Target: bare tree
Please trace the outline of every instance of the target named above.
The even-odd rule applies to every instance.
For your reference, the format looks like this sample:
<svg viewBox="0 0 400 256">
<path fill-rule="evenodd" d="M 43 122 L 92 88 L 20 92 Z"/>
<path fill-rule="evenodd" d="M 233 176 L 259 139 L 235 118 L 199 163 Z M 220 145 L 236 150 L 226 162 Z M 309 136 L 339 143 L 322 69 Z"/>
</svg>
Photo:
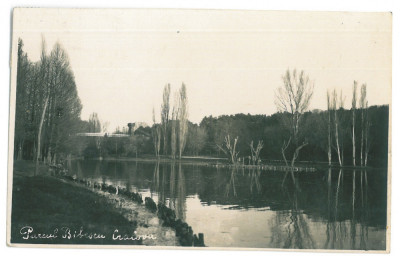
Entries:
<svg viewBox="0 0 400 256">
<path fill-rule="evenodd" d="M 340 130 L 341 125 L 341 121 L 338 113 L 339 109 L 341 112 L 343 109 L 344 103 L 344 99 L 341 92 L 341 94 L 339 100 L 338 98 L 336 90 L 335 88 L 332 95 L 332 104 L 331 108 L 333 111 L 334 115 L 335 135 L 336 146 L 333 148 L 335 148 L 337 152 L 339 165 L 342 166 L 343 164 L 343 141 L 341 138 L 342 133 Z"/>
<path fill-rule="evenodd" d="M 46 112 L 49 100 L 49 93 L 46 97 L 44 104 L 44 106 L 41 118 L 38 133 L 38 137 L 37 135 L 38 140 L 37 145 L 38 143 L 38 147 L 36 161 L 36 163 L 37 165 L 41 156 L 41 144 L 42 130 L 44 121 L 44 117 Z"/>
<path fill-rule="evenodd" d="M 250 146 L 252 158 L 253 165 L 258 164 L 258 163 L 260 159 L 259 154 L 260 156 L 260 151 L 261 151 L 264 145 L 262 139 L 260 142 L 259 140 L 256 148 L 254 148 L 253 140 L 252 142 L 251 140 Z"/>
<path fill-rule="evenodd" d="M 46 54 L 46 43 L 44 38 L 42 36 L 41 53 L 41 59 L 40 70 L 41 82 L 46 89 L 46 93 L 47 95 L 44 102 L 44 106 L 42 112 L 38 131 L 37 140 L 37 146 L 38 144 L 36 159 L 36 164 L 35 175 L 37 174 L 38 168 L 39 160 L 41 157 L 41 143 L 42 131 L 45 115 L 47 108 L 50 96 L 48 78 L 48 62 Z"/>
<path fill-rule="evenodd" d="M 156 157 L 159 158 L 160 147 L 161 137 L 161 130 L 160 126 L 156 123 L 155 116 L 155 111 L 153 107 L 153 126 L 152 130 L 153 140 L 155 152 Z"/>
<path fill-rule="evenodd" d="M 353 166 L 356 166 L 356 146 L 355 127 L 356 113 L 357 103 L 357 83 L 358 82 L 354 81 L 353 88 L 352 107 L 352 137 L 353 155 Z"/>
<path fill-rule="evenodd" d="M 304 112 L 308 109 L 313 92 L 314 86 L 310 84 L 309 77 L 304 74 L 304 71 L 301 71 L 299 75 L 295 69 L 291 74 L 288 69 L 283 77 L 282 77 L 284 85 L 283 87 L 280 87 L 275 95 L 275 103 L 279 112 L 289 112 L 291 121 L 290 123 L 291 133 L 293 137 L 296 147 L 298 143 L 299 123 Z"/>
<path fill-rule="evenodd" d="M 367 94 L 366 88 L 366 84 L 363 84 L 361 87 L 361 92 L 359 104 L 361 111 L 361 136 L 360 155 L 360 164 L 362 167 L 364 163 L 363 158 L 364 151 L 364 147 L 365 123 L 365 118 L 364 120 L 366 105 L 366 92 Z"/>
<path fill-rule="evenodd" d="M 303 142 L 302 144 L 297 147 L 296 148 L 294 153 L 293 156 L 291 164 L 291 166 L 294 166 L 295 161 L 298 157 L 300 150 L 304 147 L 308 145 L 308 143 L 307 142 Z"/>
<path fill-rule="evenodd" d="M 286 166 L 288 166 L 288 163 L 285 152 L 286 152 L 286 150 L 290 144 L 291 140 L 291 136 L 287 142 L 285 141 L 284 141 L 282 146 L 281 148 L 281 152 L 285 162 Z"/>
<path fill-rule="evenodd" d="M 180 90 L 179 93 L 180 97 L 179 98 L 179 109 L 178 113 L 179 123 L 179 157 L 181 160 L 186 143 L 186 139 L 188 127 L 187 121 L 188 117 L 187 100 L 187 96 L 186 87 L 184 83 L 183 82 Z"/>
<path fill-rule="evenodd" d="M 238 141 L 238 137 L 235 138 L 232 145 L 229 133 L 226 137 L 225 135 L 224 144 L 222 145 L 217 145 L 218 149 L 219 148 L 229 157 L 232 164 L 236 164 L 237 162 L 238 157 L 239 153 L 236 149 L 236 146 Z"/>
<path fill-rule="evenodd" d="M 178 97 L 179 97 L 177 93 L 175 91 L 174 96 L 174 105 L 172 110 L 171 121 L 171 156 L 174 160 L 176 157 L 177 138 L 177 122 L 178 114 L 179 106 L 178 108 L 179 101 Z"/>
<path fill-rule="evenodd" d="M 367 166 L 368 158 L 369 151 L 371 142 L 370 135 L 369 130 L 370 132 L 371 123 L 370 118 L 368 112 L 368 101 L 366 102 L 365 115 L 365 143 L 364 166 Z"/>
<path fill-rule="evenodd" d="M 340 93 L 339 104 L 339 109 L 338 109 L 340 129 L 340 141 L 342 150 L 341 151 L 341 158 L 343 164 L 344 162 L 344 143 L 345 133 L 343 125 L 344 111 L 344 106 L 345 98 L 347 97 L 343 97 L 342 89 Z"/>
<path fill-rule="evenodd" d="M 275 95 L 275 103 L 279 112 L 289 113 L 289 122 L 285 122 L 289 127 L 292 140 L 296 148 L 293 154 L 292 161 L 292 165 L 293 165 L 298 156 L 300 149 L 301 149 L 308 144 L 304 142 L 299 146 L 299 129 L 302 116 L 309 106 L 311 98 L 313 94 L 314 85 L 309 82 L 309 77 L 305 75 L 304 71 L 300 71 L 299 75 L 295 68 L 292 73 L 288 69 L 283 77 L 283 86 L 279 88 Z M 286 160 L 285 151 L 289 145 L 284 143 L 282 150 L 282 154 Z"/>
<path fill-rule="evenodd" d="M 170 91 L 171 89 L 170 84 L 166 84 L 164 88 L 163 95 L 163 102 L 161 106 L 161 121 L 163 132 L 163 154 L 167 156 L 168 138 L 168 134 L 167 132 L 169 120 L 170 104 Z"/>
<path fill-rule="evenodd" d="M 330 94 L 328 90 L 327 95 L 327 105 L 328 111 L 327 109 L 328 119 L 328 144 L 327 148 L 328 152 L 328 160 L 330 166 L 331 164 L 332 158 L 332 154 L 331 150 L 332 146 L 331 143 L 332 139 L 331 130 L 331 107 Z"/>
</svg>

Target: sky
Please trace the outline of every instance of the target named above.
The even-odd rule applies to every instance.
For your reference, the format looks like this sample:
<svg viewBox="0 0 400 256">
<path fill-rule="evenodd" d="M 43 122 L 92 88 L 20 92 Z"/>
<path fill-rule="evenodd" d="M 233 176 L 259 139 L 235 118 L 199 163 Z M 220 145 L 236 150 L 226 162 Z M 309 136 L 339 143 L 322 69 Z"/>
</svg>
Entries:
<svg viewBox="0 0 400 256">
<path fill-rule="evenodd" d="M 189 120 L 196 123 L 200 122 L 204 116 L 243 113 L 270 115 L 277 111 L 274 101 L 275 91 L 283 84 L 282 76 L 287 69 L 304 70 L 314 85 L 314 93 L 309 109 L 326 109 L 326 92 L 335 88 L 346 96 L 345 107 L 350 108 L 353 82 L 367 83 L 367 97 L 370 105 L 391 104 L 391 13 L 309 12 L 186 10 L 171 10 L 73 9 L 18 9 L 14 12 L 13 27 L 13 51 L 16 52 L 17 38 L 23 38 L 24 48 L 32 62 L 39 60 L 41 39 L 43 34 L 49 52 L 56 41 L 60 42 L 68 54 L 83 107 L 81 118 L 87 120 L 91 112 L 97 112 L 101 120 L 109 122 L 109 132 L 130 122 L 141 122 L 152 123 L 152 108 L 156 110 L 158 122 L 163 88 L 169 82 L 173 92 L 178 90 L 183 82 L 188 87 Z"/>
</svg>

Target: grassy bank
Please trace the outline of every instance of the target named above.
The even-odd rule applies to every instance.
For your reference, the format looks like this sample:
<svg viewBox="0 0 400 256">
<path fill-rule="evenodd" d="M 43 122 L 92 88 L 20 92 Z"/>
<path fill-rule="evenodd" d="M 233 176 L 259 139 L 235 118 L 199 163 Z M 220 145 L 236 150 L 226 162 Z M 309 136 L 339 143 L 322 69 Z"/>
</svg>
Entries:
<svg viewBox="0 0 400 256">
<path fill-rule="evenodd" d="M 103 198 L 83 188 L 59 180 L 52 177 L 42 175 L 38 176 L 29 176 L 32 172 L 33 164 L 29 163 L 19 162 L 14 167 L 13 189 L 12 194 L 13 198 L 11 224 L 11 243 L 59 244 L 117 244 L 136 245 L 141 243 L 141 240 L 128 240 L 112 239 L 120 235 L 127 235 L 126 237 L 132 236 L 137 226 L 136 221 L 129 221 L 122 216 Z M 118 229 L 117 233 L 114 232 Z"/>
</svg>

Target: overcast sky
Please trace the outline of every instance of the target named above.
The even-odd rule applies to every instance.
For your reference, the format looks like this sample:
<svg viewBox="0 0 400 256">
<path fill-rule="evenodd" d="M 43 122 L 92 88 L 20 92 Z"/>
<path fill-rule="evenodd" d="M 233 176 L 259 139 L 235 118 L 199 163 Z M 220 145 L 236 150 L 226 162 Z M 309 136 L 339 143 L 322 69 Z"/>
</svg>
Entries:
<svg viewBox="0 0 400 256">
<path fill-rule="evenodd" d="M 271 114 L 275 112 L 274 92 L 282 83 L 282 76 L 287 68 L 304 70 L 316 86 L 310 108 L 326 109 L 326 90 L 336 88 L 347 96 L 345 106 L 350 107 L 352 85 L 354 80 L 367 84 L 369 105 L 389 104 L 391 96 L 391 15 L 386 13 L 289 12 L 239 11 L 149 10 L 85 10 L 61 9 L 57 10 L 19 9 L 14 14 L 14 27 L 13 44 L 15 54 L 18 36 L 24 40 L 24 48 L 31 60 L 38 61 L 40 53 L 41 34 L 46 38 L 48 52 L 58 39 L 68 53 L 82 104 L 82 119 L 88 119 L 91 112 L 97 112 L 102 121 L 109 121 L 111 131 L 130 122 L 142 121 L 151 123 L 153 105 L 159 114 L 163 87 L 169 82 L 174 90 L 178 90 L 183 81 L 187 85 L 189 104 L 189 120 L 198 123 L 204 116 L 241 113 L 260 114 Z"/>
</svg>

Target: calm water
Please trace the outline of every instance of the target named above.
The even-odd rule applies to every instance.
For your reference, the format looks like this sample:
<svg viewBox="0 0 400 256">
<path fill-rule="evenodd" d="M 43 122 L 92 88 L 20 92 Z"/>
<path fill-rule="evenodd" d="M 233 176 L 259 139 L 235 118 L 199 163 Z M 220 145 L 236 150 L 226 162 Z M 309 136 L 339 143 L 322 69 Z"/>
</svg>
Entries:
<svg viewBox="0 0 400 256">
<path fill-rule="evenodd" d="M 288 248 L 385 250 L 386 241 L 386 198 L 387 178 L 385 170 L 362 171 L 358 170 L 324 170 L 315 172 L 288 174 L 285 179 L 285 172 L 217 168 L 194 165 L 163 163 L 143 163 L 132 161 L 109 161 L 81 160 L 71 162 L 70 170 L 80 178 L 117 185 L 153 198 L 157 202 L 163 202 L 176 211 L 177 217 L 191 225 L 195 233 L 204 233 L 206 246 L 216 247 Z"/>
</svg>

